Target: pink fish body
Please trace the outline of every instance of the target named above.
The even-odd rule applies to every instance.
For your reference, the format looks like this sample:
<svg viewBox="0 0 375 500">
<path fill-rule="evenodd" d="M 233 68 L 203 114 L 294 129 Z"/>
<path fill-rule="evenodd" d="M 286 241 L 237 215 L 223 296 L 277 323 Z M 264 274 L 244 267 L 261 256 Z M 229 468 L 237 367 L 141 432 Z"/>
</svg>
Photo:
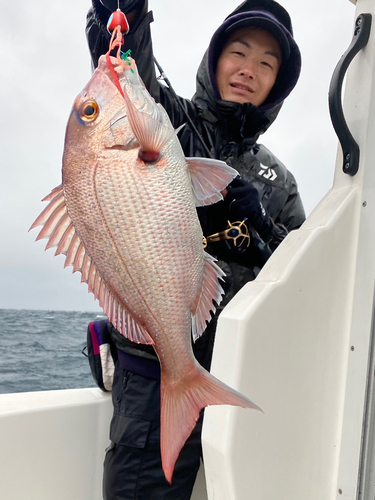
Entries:
<svg viewBox="0 0 375 500">
<path fill-rule="evenodd" d="M 195 206 L 213 203 L 223 198 L 220 193 L 238 173 L 221 161 L 206 159 L 186 159 L 165 110 L 151 98 L 139 77 L 136 68 L 127 68 L 110 58 L 125 96 L 117 89 L 104 56 L 89 83 L 75 101 L 67 126 L 62 174 L 62 185 L 54 189 L 44 200 L 51 202 L 31 226 L 44 225 L 37 238 L 49 238 L 46 248 L 57 247 L 56 254 L 66 254 L 65 266 L 73 265 L 73 272 L 79 271 L 108 318 L 123 335 L 134 342 L 152 344 L 161 362 L 161 450 L 163 469 L 167 480 L 171 482 L 175 462 L 183 445 L 193 429 L 203 407 L 216 404 L 229 404 L 259 409 L 254 403 L 213 377 L 197 363 L 192 352 L 191 335 L 195 339 L 202 334 L 214 308 L 213 301 L 219 304 L 223 293 L 219 280 L 224 275 L 211 256 L 203 250 L 203 237 Z M 148 152 L 152 152 L 153 161 L 143 161 Z"/>
</svg>

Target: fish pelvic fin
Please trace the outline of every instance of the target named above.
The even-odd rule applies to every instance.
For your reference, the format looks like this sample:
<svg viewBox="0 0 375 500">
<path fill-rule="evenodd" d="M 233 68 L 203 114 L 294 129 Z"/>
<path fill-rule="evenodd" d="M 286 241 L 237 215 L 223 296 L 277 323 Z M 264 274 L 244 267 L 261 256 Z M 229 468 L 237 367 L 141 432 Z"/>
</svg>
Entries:
<svg viewBox="0 0 375 500">
<path fill-rule="evenodd" d="M 171 483 L 175 465 L 181 450 L 194 428 L 203 408 L 210 405 L 230 405 L 262 411 L 259 407 L 248 398 L 220 381 L 197 364 L 195 372 L 176 384 L 164 379 L 162 371 L 161 386 L 161 453 L 163 470 L 167 481 Z"/>
<path fill-rule="evenodd" d="M 223 197 L 221 193 L 232 180 L 239 175 L 237 171 L 221 160 L 206 158 L 186 158 L 189 168 L 191 176 L 193 193 L 195 198 L 195 202 L 196 206 L 203 206 L 215 203 L 223 199 Z"/>
<path fill-rule="evenodd" d="M 77 271 L 81 272 L 81 282 L 87 283 L 89 293 L 93 293 L 109 320 L 123 335 L 133 342 L 145 344 L 154 344 L 152 338 L 144 328 L 137 323 L 107 286 L 77 233 L 73 223 L 67 211 L 63 189 L 63 185 L 58 187 L 42 200 L 50 202 L 33 223 L 30 230 L 39 226 L 43 226 L 35 240 L 48 239 L 45 249 L 56 247 L 55 255 L 66 255 L 64 267 L 73 266 L 73 273 Z"/>
<path fill-rule="evenodd" d="M 206 328 L 207 324 L 211 319 L 211 312 L 215 313 L 216 309 L 214 302 L 219 305 L 224 294 L 224 290 L 220 284 L 219 280 L 224 278 L 225 274 L 216 263 L 216 259 L 206 252 L 204 254 L 205 260 L 203 282 L 200 295 L 198 295 L 192 315 L 192 335 L 194 342 L 202 335 Z"/>
</svg>

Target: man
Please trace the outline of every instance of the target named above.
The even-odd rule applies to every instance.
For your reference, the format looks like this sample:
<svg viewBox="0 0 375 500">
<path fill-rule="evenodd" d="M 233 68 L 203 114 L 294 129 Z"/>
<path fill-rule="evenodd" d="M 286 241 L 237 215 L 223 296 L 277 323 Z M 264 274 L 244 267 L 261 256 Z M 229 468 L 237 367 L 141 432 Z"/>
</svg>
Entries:
<svg viewBox="0 0 375 500">
<path fill-rule="evenodd" d="M 301 63 L 299 50 L 293 38 L 290 19 L 286 10 L 273 0 L 247 0 L 238 7 L 215 32 L 197 73 L 197 90 L 191 101 L 181 100 L 184 110 L 180 107 L 170 89 L 158 83 L 154 70 L 150 24 L 153 19 L 146 0 L 120 0 L 120 7 L 127 15 L 131 29 L 125 40 L 125 50 L 131 49 L 140 74 L 151 95 L 165 107 L 175 128 L 186 123 L 178 136 L 186 156 L 209 156 L 225 161 L 241 174 L 227 188 L 224 201 L 197 210 L 207 241 L 207 251 L 218 258 L 220 267 L 226 272 L 225 295 L 221 309 L 245 283 L 254 279 L 272 252 L 289 232 L 302 224 L 305 216 L 294 177 L 276 157 L 256 140 L 275 120 L 283 101 L 294 87 L 299 77 Z M 107 451 L 104 467 L 104 499 L 109 500 L 142 499 L 189 500 L 200 462 L 201 448 L 200 438 L 203 414 L 181 452 L 174 471 L 172 485 L 167 485 L 161 467 L 159 434 L 160 422 L 159 362 L 151 346 L 134 345 L 111 327 L 111 335 L 119 354 L 114 377 L 113 394 L 114 412 L 110 432 L 111 445 Z M 109 16 L 117 7 L 117 0 L 92 0 L 93 6 L 88 15 L 87 36 L 94 67 L 100 55 L 108 50 L 109 35 L 106 26 Z M 194 345 L 194 352 L 197 359 L 206 369 L 210 368 L 217 314 L 201 338 Z M 231 231 L 226 231 L 229 220 L 229 228 L 237 224 L 245 235 L 241 240 L 230 239 Z M 246 229 L 250 234 L 250 241 L 246 236 Z"/>
<path fill-rule="evenodd" d="M 216 79 L 220 95 L 223 100 L 244 103 L 249 102 L 259 107 L 264 102 L 275 83 L 279 68 L 282 61 L 282 55 L 279 44 L 269 32 L 259 28 L 249 27 L 234 32 L 227 41 L 217 63 L 216 74 Z"/>
</svg>

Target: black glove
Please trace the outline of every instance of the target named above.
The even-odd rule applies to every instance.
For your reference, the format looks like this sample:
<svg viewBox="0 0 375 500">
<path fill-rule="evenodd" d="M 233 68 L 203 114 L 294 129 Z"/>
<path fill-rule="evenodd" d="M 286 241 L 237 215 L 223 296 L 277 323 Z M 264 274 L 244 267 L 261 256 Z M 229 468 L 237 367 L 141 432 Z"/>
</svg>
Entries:
<svg viewBox="0 0 375 500">
<path fill-rule="evenodd" d="M 119 8 L 126 14 L 135 10 L 138 10 L 142 8 L 145 1 L 146 0 L 120 0 L 119 4 Z M 110 11 L 111 13 L 118 9 L 118 0 L 100 0 L 100 3 Z"/>
<path fill-rule="evenodd" d="M 272 221 L 260 200 L 259 194 L 256 188 L 250 183 L 243 181 L 240 177 L 236 177 L 227 188 L 228 192 L 224 200 L 228 208 L 230 222 L 241 221 L 246 218 L 250 224 L 258 233 L 264 241 L 266 241 L 271 238 L 271 232 L 274 225 Z"/>
</svg>

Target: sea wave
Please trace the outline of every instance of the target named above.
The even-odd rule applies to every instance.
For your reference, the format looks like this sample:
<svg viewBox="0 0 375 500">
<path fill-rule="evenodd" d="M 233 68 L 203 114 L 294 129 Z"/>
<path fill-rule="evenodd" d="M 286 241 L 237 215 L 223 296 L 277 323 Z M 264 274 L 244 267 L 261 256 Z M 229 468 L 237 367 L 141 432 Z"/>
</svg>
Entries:
<svg viewBox="0 0 375 500">
<path fill-rule="evenodd" d="M 81 353 L 86 345 L 87 325 L 91 321 L 105 317 L 92 312 L 66 311 L 16 310 L 0 309 L 0 350 L 1 354 L 0 371 L 0 393 L 27 392 L 34 391 L 91 387 L 95 386 L 90 370 L 87 358 Z"/>
</svg>

